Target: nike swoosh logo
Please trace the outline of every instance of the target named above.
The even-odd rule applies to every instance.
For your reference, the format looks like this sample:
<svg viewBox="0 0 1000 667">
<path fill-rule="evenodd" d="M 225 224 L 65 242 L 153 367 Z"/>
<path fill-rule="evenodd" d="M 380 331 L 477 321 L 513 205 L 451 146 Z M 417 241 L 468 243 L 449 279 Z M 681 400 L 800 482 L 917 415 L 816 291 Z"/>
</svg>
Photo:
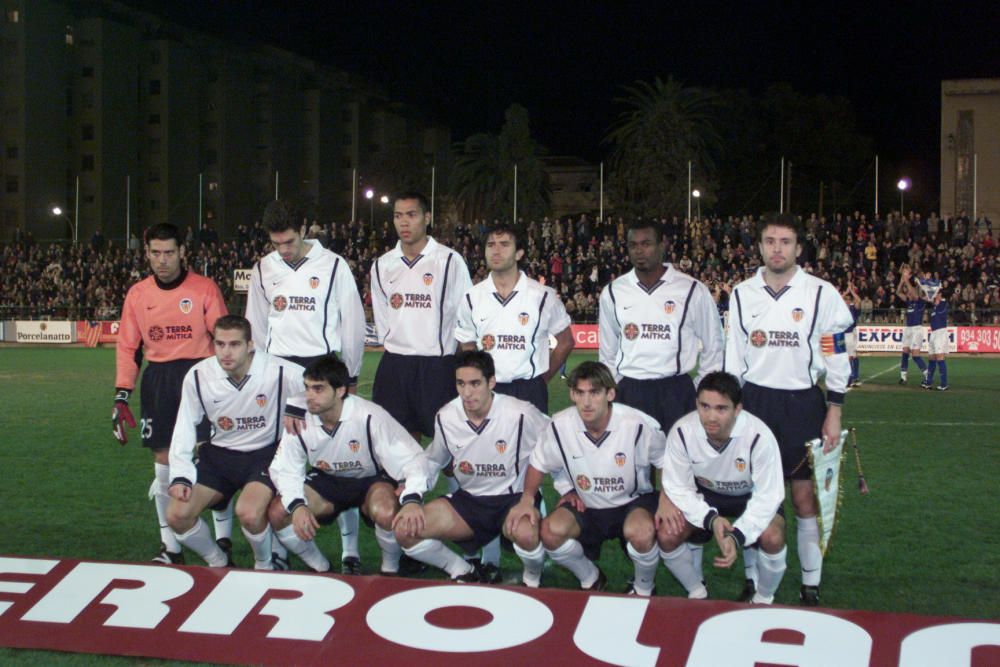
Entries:
<svg viewBox="0 0 1000 667">
<path fill-rule="evenodd" d="M 754 314 L 751 314 L 751 319 L 755 319 L 759 317 L 762 313 L 758 313 Z"/>
<path fill-rule="evenodd" d="M 703 462 L 699 461 L 694 461 L 693 459 L 690 463 L 692 464 L 690 465 L 699 465 Z"/>
<path fill-rule="evenodd" d="M 632 305 L 627 305 L 623 307 L 623 310 L 628 310 L 632 308 L 634 306 Z"/>
<path fill-rule="evenodd" d="M 484 317 L 482 318 L 480 318 L 479 321 L 481 323 L 485 322 L 488 318 Z"/>
<path fill-rule="evenodd" d="M 146 310 L 151 310 L 155 308 L 157 306 L 148 306 L 147 305 Z"/>
<path fill-rule="evenodd" d="M 274 286 L 278 285 L 280 281 L 276 281 L 278 282 L 272 282 L 272 286 Z"/>
<path fill-rule="evenodd" d="M 222 402 L 222 399 L 213 399 L 213 403 L 217 403 L 215 404 Z"/>
<path fill-rule="evenodd" d="M 581 459 L 585 457 L 582 455 L 579 456 L 575 456 L 571 457 L 575 460 L 578 459 Z"/>
</svg>

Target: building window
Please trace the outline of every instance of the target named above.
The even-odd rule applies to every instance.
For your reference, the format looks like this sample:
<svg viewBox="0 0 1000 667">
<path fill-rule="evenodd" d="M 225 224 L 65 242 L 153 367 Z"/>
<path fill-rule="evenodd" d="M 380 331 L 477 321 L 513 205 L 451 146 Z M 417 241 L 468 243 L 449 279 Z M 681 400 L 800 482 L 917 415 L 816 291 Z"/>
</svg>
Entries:
<svg viewBox="0 0 1000 667">
<path fill-rule="evenodd" d="M 6 158 L 10 160 L 14 160 L 18 159 L 19 155 L 19 149 L 17 145 L 8 145 L 6 148 Z"/>
<path fill-rule="evenodd" d="M 206 149 L 205 154 L 205 163 L 208 165 L 212 165 L 216 164 L 218 160 L 217 153 L 216 149 Z"/>
<path fill-rule="evenodd" d="M 85 66 L 81 68 L 81 76 L 85 78 L 90 78 L 94 77 L 94 70 L 93 66 Z"/>
<path fill-rule="evenodd" d="M 6 18 L 7 22 L 12 23 L 19 23 L 19 11 L 16 9 L 8 9 L 6 12 Z"/>
<path fill-rule="evenodd" d="M 342 138 L 342 144 L 346 146 L 352 145 L 353 141 L 353 138 L 351 134 L 349 134 L 345 133 Z"/>
<path fill-rule="evenodd" d="M 90 141 L 94 140 L 95 135 L 94 126 L 91 124 L 86 124 L 81 127 L 81 139 L 84 141 Z"/>
<path fill-rule="evenodd" d="M 154 79 L 149 81 L 149 95 L 159 95 L 161 91 L 161 83 L 159 79 Z"/>
<path fill-rule="evenodd" d="M 83 198 L 85 204 L 93 204 L 95 200 L 95 195 L 91 194 L 86 194 Z"/>
<path fill-rule="evenodd" d="M 353 119 L 353 114 L 352 109 L 348 108 L 342 110 L 342 122 L 351 122 Z"/>
<path fill-rule="evenodd" d="M 212 192 L 215 192 L 219 190 L 219 185 L 218 181 L 210 181 L 208 184 L 208 190 Z"/>
<path fill-rule="evenodd" d="M 161 121 L 160 114 L 149 114 L 148 119 L 148 125 L 159 125 Z"/>
<path fill-rule="evenodd" d="M 95 163 L 94 155 L 90 154 L 85 154 L 81 156 L 81 171 L 93 171 Z"/>
<path fill-rule="evenodd" d="M 5 221 L 6 225 L 12 227 L 17 226 L 18 220 L 18 209 L 5 209 Z"/>
<path fill-rule="evenodd" d="M 9 194 L 15 194 L 19 192 L 19 180 L 18 176 L 14 175 L 8 175 L 6 178 L 6 192 Z"/>
</svg>

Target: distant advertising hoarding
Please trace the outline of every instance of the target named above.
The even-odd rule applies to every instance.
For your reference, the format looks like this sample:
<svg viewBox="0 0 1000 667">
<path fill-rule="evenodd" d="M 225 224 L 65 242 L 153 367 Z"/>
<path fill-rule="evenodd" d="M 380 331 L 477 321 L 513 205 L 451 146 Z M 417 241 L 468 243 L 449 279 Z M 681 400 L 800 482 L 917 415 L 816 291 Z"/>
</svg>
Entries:
<svg viewBox="0 0 1000 667">
<path fill-rule="evenodd" d="M 248 292 L 252 273 L 252 269 L 235 269 L 233 273 L 233 288 L 235 292 L 244 293 Z"/>
<path fill-rule="evenodd" d="M 67 321 L 16 321 L 15 325 L 16 343 L 68 344 L 73 342 L 73 330 L 72 323 Z"/>
</svg>

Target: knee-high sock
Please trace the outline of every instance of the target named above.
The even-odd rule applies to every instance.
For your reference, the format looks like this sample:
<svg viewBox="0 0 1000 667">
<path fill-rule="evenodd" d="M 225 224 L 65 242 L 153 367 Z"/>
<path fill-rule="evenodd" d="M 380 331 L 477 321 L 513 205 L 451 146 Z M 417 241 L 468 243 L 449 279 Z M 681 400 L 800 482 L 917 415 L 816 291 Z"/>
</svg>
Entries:
<svg viewBox="0 0 1000 667">
<path fill-rule="evenodd" d="M 473 571 L 473 567 L 457 554 L 446 547 L 438 540 L 426 539 L 409 548 L 404 548 L 403 551 L 410 557 L 438 568 L 448 573 L 453 579 Z"/>
<path fill-rule="evenodd" d="M 689 551 L 684 543 L 669 553 L 662 550 L 659 553 L 665 565 L 687 592 L 690 599 L 701 599 L 707 597 L 707 591 L 700 577 L 698 577 L 691 561 Z"/>
<path fill-rule="evenodd" d="M 926 364 L 923 360 L 918 354 L 912 352 L 912 358 L 914 362 L 922 372 L 926 369 Z"/>
<path fill-rule="evenodd" d="M 499 567 L 500 559 L 500 537 L 498 536 L 482 548 L 482 562 L 485 564 L 492 564 Z"/>
<path fill-rule="evenodd" d="M 255 562 L 254 569 L 259 570 L 272 570 L 272 532 L 269 526 L 264 529 L 261 533 L 255 534 L 251 533 L 245 526 L 241 526 L 242 532 L 251 547 L 254 557 Z"/>
<path fill-rule="evenodd" d="M 745 547 L 743 550 L 743 560 L 744 564 L 745 578 L 753 581 L 756 586 L 759 577 L 758 570 L 758 548 L 754 547 Z"/>
<path fill-rule="evenodd" d="M 932 383 L 934 375 L 938 362 L 932 359 L 928 363 L 925 378 L 925 382 L 928 384 Z"/>
<path fill-rule="evenodd" d="M 232 536 L 232 524 L 233 510 L 235 502 L 235 495 L 224 510 L 217 511 L 213 510 L 212 512 L 214 532 L 216 540 L 225 538 L 230 540 Z"/>
<path fill-rule="evenodd" d="M 376 524 L 375 529 L 376 539 L 382 552 L 382 559 L 381 572 L 386 573 L 398 573 L 402 553 L 402 549 L 397 542 L 393 531 L 384 529 Z"/>
<path fill-rule="evenodd" d="M 564 567 L 574 574 L 580 582 L 582 588 L 586 588 L 594 584 L 599 576 L 599 570 L 595 564 L 586 558 L 582 544 L 574 539 L 568 539 L 559 547 L 553 550 L 545 550 L 551 559 L 556 563 Z"/>
<path fill-rule="evenodd" d="M 337 516 L 337 522 L 341 532 L 342 548 L 342 558 L 351 557 L 360 557 L 359 550 L 359 510 L 355 508 L 343 511 Z"/>
<path fill-rule="evenodd" d="M 523 567 L 522 582 L 529 587 L 536 588 L 540 586 L 541 577 L 544 564 L 545 551 L 541 543 L 533 551 L 527 551 L 523 549 L 515 543 L 513 546 L 515 552 L 522 561 Z"/>
<path fill-rule="evenodd" d="M 686 543 L 687 548 L 691 557 L 691 562 L 699 580 L 699 581 L 704 580 L 703 571 L 703 545 L 690 543 Z"/>
<path fill-rule="evenodd" d="M 947 372 L 947 368 L 946 363 L 943 359 L 938 362 L 941 378 L 940 382 L 940 386 L 948 386 Z"/>
<path fill-rule="evenodd" d="M 805 518 L 797 517 L 798 554 L 802 570 L 802 581 L 803 585 L 819 586 L 821 580 L 822 568 L 822 556 L 819 544 L 819 529 L 816 517 Z"/>
<path fill-rule="evenodd" d="M 759 568 L 759 580 L 757 586 L 757 591 L 753 600 L 756 603 L 769 604 L 773 602 L 774 596 L 782 580 L 786 567 L 787 547 L 783 547 L 777 554 L 769 554 L 763 550 L 759 550 L 758 558 Z"/>
<path fill-rule="evenodd" d="M 850 360 L 851 374 L 851 380 L 858 380 L 859 378 L 860 369 L 859 358 L 856 357 Z"/>
<path fill-rule="evenodd" d="M 207 524 L 203 519 L 199 518 L 195 526 L 185 533 L 177 535 L 177 540 L 183 545 L 198 554 L 210 567 L 225 567 L 228 561 L 226 555 L 214 540 Z"/>
<path fill-rule="evenodd" d="M 167 522 L 167 508 L 170 502 L 169 489 L 170 484 L 169 471 L 169 465 L 154 463 L 155 480 L 150 490 L 156 510 L 161 540 L 169 552 L 176 553 L 181 552 L 181 546 Z"/>
<path fill-rule="evenodd" d="M 632 544 L 628 543 L 626 549 L 634 567 L 633 588 L 638 595 L 645 596 L 651 595 L 655 586 L 656 569 L 659 563 L 659 549 L 655 546 L 646 553 L 642 553 L 635 549 Z"/>
<path fill-rule="evenodd" d="M 901 373 L 906 373 L 908 369 L 908 365 L 910 353 L 906 352 L 901 352 L 901 358 L 900 369 Z"/>
<path fill-rule="evenodd" d="M 305 541 L 296 536 L 293 525 L 289 525 L 275 533 L 275 537 L 290 551 L 295 554 L 313 570 L 319 572 L 325 572 L 330 570 L 330 562 L 319 549 L 314 540 Z"/>
</svg>

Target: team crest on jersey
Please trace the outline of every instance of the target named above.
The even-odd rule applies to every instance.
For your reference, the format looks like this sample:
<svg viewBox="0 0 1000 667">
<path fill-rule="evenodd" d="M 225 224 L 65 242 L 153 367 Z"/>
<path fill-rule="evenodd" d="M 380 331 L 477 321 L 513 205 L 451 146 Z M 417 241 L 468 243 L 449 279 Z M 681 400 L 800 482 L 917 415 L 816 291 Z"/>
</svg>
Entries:
<svg viewBox="0 0 1000 667">
<path fill-rule="evenodd" d="M 495 444 L 496 451 L 500 454 L 504 454 L 508 446 L 507 442 L 503 440 L 498 440 Z"/>
<path fill-rule="evenodd" d="M 792 319 L 796 322 L 800 322 L 803 318 L 805 314 L 804 310 L 800 308 L 795 308 L 792 312 Z"/>
<path fill-rule="evenodd" d="M 639 335 L 639 326 L 633 323 L 627 323 L 623 328 L 623 334 L 627 340 L 635 340 Z"/>
<path fill-rule="evenodd" d="M 233 419 L 226 416 L 223 416 L 218 419 L 216 423 L 219 429 L 225 431 L 229 431 L 233 429 L 235 425 Z"/>
<path fill-rule="evenodd" d="M 309 280 L 309 284 L 312 289 L 316 289 L 319 287 L 320 283 L 320 279 L 316 276 L 312 276 Z"/>
<path fill-rule="evenodd" d="M 473 476 L 475 473 L 475 469 L 472 463 L 468 461 L 464 460 L 458 464 L 458 468 L 459 472 L 465 475 L 469 476 Z"/>
<path fill-rule="evenodd" d="M 750 335 L 750 340 L 751 344 L 755 347 L 764 347 L 767 343 L 767 334 L 762 330 L 754 330 Z"/>
<path fill-rule="evenodd" d="M 528 323 L 530 318 L 528 313 L 524 312 L 520 312 L 518 316 L 518 320 L 521 326 L 526 326 Z"/>
<path fill-rule="evenodd" d="M 332 470 L 332 466 L 327 462 L 323 460 L 318 460 L 315 465 L 315 467 L 325 472 L 329 472 Z"/>
<path fill-rule="evenodd" d="M 664 309 L 666 314 L 670 315 L 676 310 L 676 304 L 673 300 L 669 300 L 664 303 Z"/>
<path fill-rule="evenodd" d="M 398 293 L 393 293 L 388 301 L 393 309 L 398 309 L 402 307 L 404 300 L 402 295 Z"/>
<path fill-rule="evenodd" d="M 261 393 L 261 394 L 256 395 L 255 400 L 259 407 L 263 408 L 266 404 L 267 398 L 265 394 Z"/>
<path fill-rule="evenodd" d="M 615 463 L 620 467 L 624 467 L 626 460 L 626 456 L 623 452 L 619 452 L 615 454 Z"/>
<path fill-rule="evenodd" d="M 433 275 L 430 273 L 425 273 L 422 277 L 423 281 L 426 286 L 430 286 L 433 282 Z"/>
<path fill-rule="evenodd" d="M 746 467 L 746 461 L 742 458 L 737 458 L 735 461 L 735 466 L 737 471 L 741 473 L 745 471 Z"/>
<path fill-rule="evenodd" d="M 492 334 L 487 334 L 482 337 L 482 349 L 488 352 L 492 350 L 495 346 L 495 338 Z"/>
<path fill-rule="evenodd" d="M 578 488 L 582 491 L 588 491 L 591 487 L 591 480 L 585 475 L 581 474 L 576 477 L 576 484 Z"/>
<path fill-rule="evenodd" d="M 149 327 L 148 333 L 148 337 L 151 341 L 156 342 L 161 341 L 164 337 L 164 330 L 159 326 L 154 326 Z"/>
<path fill-rule="evenodd" d="M 179 303 L 179 307 L 182 313 L 187 314 L 191 312 L 193 308 L 193 301 L 189 298 L 182 298 Z"/>
<path fill-rule="evenodd" d="M 833 479 L 834 472 L 832 467 L 828 467 L 825 474 L 824 485 L 824 491 L 830 491 Z"/>
<path fill-rule="evenodd" d="M 348 446 L 353 453 L 358 453 L 361 446 L 359 441 L 353 439 L 349 441 Z"/>
<path fill-rule="evenodd" d="M 287 308 L 288 302 L 286 297 L 281 295 L 277 295 L 273 300 L 272 304 L 275 311 L 279 312 L 283 312 Z"/>
</svg>

